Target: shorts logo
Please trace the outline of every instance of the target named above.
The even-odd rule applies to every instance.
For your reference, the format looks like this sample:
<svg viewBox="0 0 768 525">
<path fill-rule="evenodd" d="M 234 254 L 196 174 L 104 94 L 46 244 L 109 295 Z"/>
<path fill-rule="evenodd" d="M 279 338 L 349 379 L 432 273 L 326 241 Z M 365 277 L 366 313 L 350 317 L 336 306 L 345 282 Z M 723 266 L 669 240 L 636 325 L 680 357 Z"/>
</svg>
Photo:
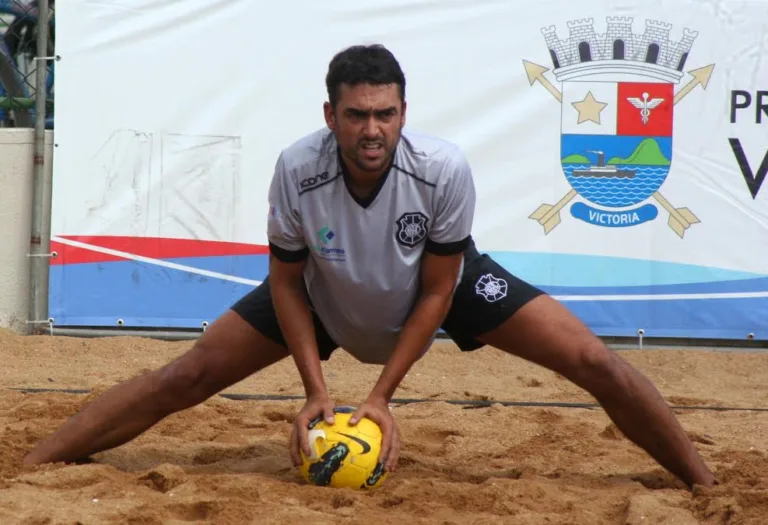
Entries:
<svg viewBox="0 0 768 525">
<path fill-rule="evenodd" d="M 396 234 L 396 238 L 397 242 L 404 246 L 410 247 L 414 247 L 426 238 L 428 230 L 427 229 L 428 218 L 421 212 L 404 213 L 396 222 L 397 227 Z"/>
<path fill-rule="evenodd" d="M 502 299 L 507 296 L 508 284 L 504 279 L 495 277 L 489 273 L 480 277 L 476 283 L 475 288 L 476 294 L 483 297 L 487 302 L 492 303 Z"/>
</svg>

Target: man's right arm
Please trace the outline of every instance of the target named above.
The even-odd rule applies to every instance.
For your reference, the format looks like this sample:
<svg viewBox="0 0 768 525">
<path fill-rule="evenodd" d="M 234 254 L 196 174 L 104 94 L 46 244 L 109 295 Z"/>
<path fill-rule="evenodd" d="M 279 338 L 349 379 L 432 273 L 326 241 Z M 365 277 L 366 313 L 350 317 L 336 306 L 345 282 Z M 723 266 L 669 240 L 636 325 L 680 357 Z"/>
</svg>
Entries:
<svg viewBox="0 0 768 525">
<path fill-rule="evenodd" d="M 290 452 L 294 465 L 301 464 L 300 449 L 310 456 L 308 433 L 309 422 L 316 417 L 322 417 L 329 423 L 334 422 L 333 411 L 334 403 L 330 398 L 324 381 L 313 322 L 304 281 L 304 271 L 309 254 L 309 248 L 304 237 L 297 182 L 286 168 L 282 154 L 278 160 L 269 190 L 269 212 L 267 226 L 270 253 L 269 278 L 273 304 L 280 329 L 303 382 L 306 395 L 306 403 L 295 419 L 291 435 Z"/>
<path fill-rule="evenodd" d="M 303 231 L 297 182 L 286 166 L 282 153 L 277 161 L 268 192 L 269 209 L 267 228 L 270 254 L 269 279 L 273 304 L 279 325 L 288 348 L 292 355 L 302 379 L 307 397 L 327 397 L 327 389 L 323 379 L 312 317 L 307 298 L 303 275 L 309 252 Z"/>
<path fill-rule="evenodd" d="M 279 259 L 275 253 L 281 250 L 272 248 L 270 256 L 269 275 L 272 298 L 279 325 L 287 345 L 292 355 L 302 380 L 307 398 L 316 397 L 328 397 L 327 388 L 324 381 L 316 340 L 312 316 L 306 297 L 303 275 L 306 260 L 291 262 Z"/>
</svg>

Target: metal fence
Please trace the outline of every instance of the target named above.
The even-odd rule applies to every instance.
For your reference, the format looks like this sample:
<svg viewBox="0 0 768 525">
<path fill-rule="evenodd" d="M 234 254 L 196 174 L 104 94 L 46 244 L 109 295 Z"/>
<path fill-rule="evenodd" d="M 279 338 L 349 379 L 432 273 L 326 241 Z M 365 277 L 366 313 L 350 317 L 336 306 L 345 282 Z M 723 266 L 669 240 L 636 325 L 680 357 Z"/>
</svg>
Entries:
<svg viewBox="0 0 768 525">
<path fill-rule="evenodd" d="M 55 53 L 55 21 L 54 0 L 0 0 L 0 116 L 0 127 L 25 128 L 34 129 L 33 178 L 33 187 L 29 252 L 30 270 L 30 298 L 28 322 L 33 329 L 37 320 L 47 318 L 47 300 L 46 278 L 49 267 L 50 248 L 49 235 L 50 226 L 45 219 L 45 211 L 50 205 L 50 193 L 46 194 L 45 145 L 46 130 L 53 130 L 54 69 L 57 59 Z"/>
<path fill-rule="evenodd" d="M 44 95 L 43 101 L 37 101 L 43 109 L 44 119 L 40 122 L 47 129 L 53 129 L 53 109 L 55 54 L 55 17 L 54 0 L 43 1 L 35 0 L 0 0 L 0 33 L 2 37 L 0 44 L 0 127 L 31 128 L 36 126 L 37 106 L 36 101 L 37 95 Z M 47 48 L 38 53 L 40 41 L 40 6 L 47 7 L 47 17 L 49 31 L 45 39 Z M 38 75 L 38 67 L 46 68 L 44 75 Z M 42 91 L 38 91 L 38 81 L 45 85 Z"/>
</svg>

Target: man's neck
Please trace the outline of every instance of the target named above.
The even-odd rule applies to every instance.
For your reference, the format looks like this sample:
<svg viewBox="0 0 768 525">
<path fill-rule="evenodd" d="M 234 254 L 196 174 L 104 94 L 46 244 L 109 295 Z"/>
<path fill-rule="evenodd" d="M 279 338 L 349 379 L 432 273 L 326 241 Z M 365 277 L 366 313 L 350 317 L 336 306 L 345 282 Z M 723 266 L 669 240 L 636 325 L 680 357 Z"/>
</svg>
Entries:
<svg viewBox="0 0 768 525">
<path fill-rule="evenodd" d="M 390 170 L 392 162 L 390 161 L 383 169 L 376 172 L 371 172 L 363 171 L 349 161 L 339 152 L 339 160 L 347 187 L 359 198 L 367 198 L 380 185 L 382 180 Z"/>
</svg>

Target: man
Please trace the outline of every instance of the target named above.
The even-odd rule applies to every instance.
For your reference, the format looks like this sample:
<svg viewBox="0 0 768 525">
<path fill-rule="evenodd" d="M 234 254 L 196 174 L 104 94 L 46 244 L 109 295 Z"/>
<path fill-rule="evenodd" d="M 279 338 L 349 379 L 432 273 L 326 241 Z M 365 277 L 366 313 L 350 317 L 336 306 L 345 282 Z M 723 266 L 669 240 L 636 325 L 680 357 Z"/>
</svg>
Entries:
<svg viewBox="0 0 768 525">
<path fill-rule="evenodd" d="M 395 471 L 400 447 L 399 434 L 387 404 L 410 367 L 424 354 L 441 326 L 464 352 L 490 345 L 555 371 L 594 395 L 622 432 L 688 485 L 713 485 L 715 480 L 665 402 L 647 379 L 612 352 L 557 301 L 514 276 L 476 249 L 470 235 L 476 199 L 470 167 L 458 148 L 440 139 L 402 131 L 406 121 L 405 78 L 395 57 L 382 46 L 354 46 L 333 57 L 326 78 L 329 101 L 323 105 L 327 128 L 308 135 L 281 152 L 269 190 L 268 234 L 270 254 L 269 278 L 220 317 L 187 353 L 162 368 L 130 380 L 107 391 L 26 456 L 25 464 L 75 460 L 125 443 L 174 412 L 196 405 L 223 389 L 289 356 L 295 361 L 306 391 L 306 402 L 296 418 L 291 437 L 291 455 L 295 464 L 300 463 L 300 448 L 309 454 L 307 424 L 317 416 L 332 421 L 334 404 L 327 391 L 320 365 L 340 346 L 363 362 L 383 364 L 382 374 L 352 418 L 354 422 L 365 416 L 381 425 L 384 440 L 381 458 L 389 472 Z"/>
</svg>

